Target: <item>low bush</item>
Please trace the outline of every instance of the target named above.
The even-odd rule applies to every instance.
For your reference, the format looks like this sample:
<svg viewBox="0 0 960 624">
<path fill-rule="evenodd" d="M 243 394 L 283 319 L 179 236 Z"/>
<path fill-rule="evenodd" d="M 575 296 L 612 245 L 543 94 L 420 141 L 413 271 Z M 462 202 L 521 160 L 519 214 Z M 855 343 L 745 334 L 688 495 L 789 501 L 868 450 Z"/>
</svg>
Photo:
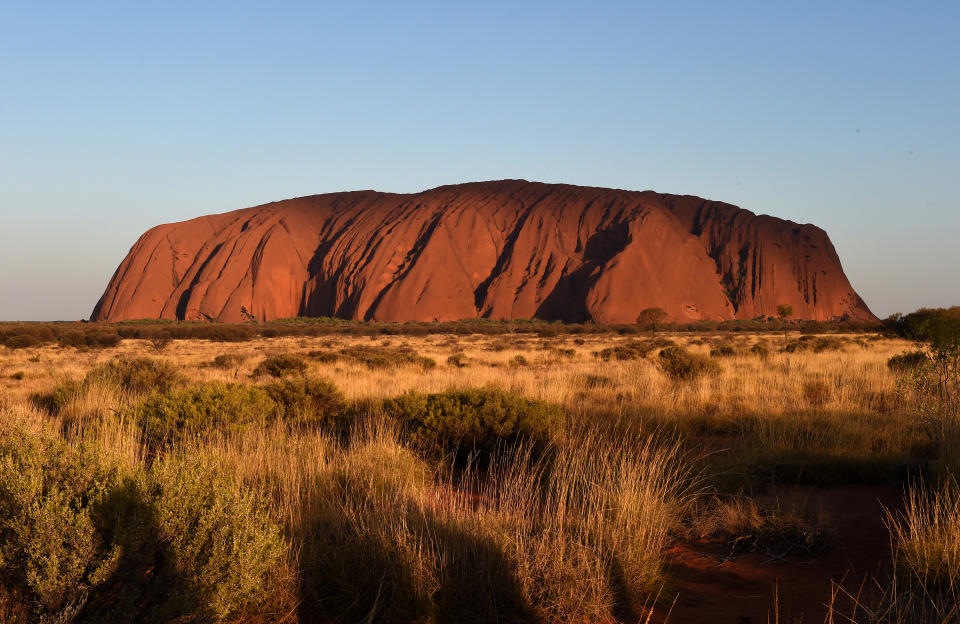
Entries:
<svg viewBox="0 0 960 624">
<path fill-rule="evenodd" d="M 0 597 L 0 603 L 19 603 L 20 611 L 43 620 L 68 621 L 84 603 L 89 593 L 113 571 L 117 563 L 113 544 L 98 532 L 97 522 L 107 501 L 109 491 L 118 485 L 119 474 L 101 465 L 95 453 L 86 447 L 74 448 L 49 433 L 31 431 L 16 425 L 6 425 L 0 433 Z"/>
<path fill-rule="evenodd" d="M 660 351 L 659 358 L 661 369 L 670 377 L 675 380 L 691 380 L 706 374 L 716 373 L 720 370 L 719 365 L 708 357 L 690 353 L 679 346 L 671 346 Z"/>
<path fill-rule="evenodd" d="M 150 334 L 148 340 L 151 346 L 156 352 L 161 353 L 167 349 L 173 341 L 172 334 L 166 330 L 160 330 Z"/>
<path fill-rule="evenodd" d="M 598 358 L 604 361 L 617 360 L 635 360 L 643 358 L 656 349 L 670 346 L 674 344 L 670 339 L 661 338 L 647 340 L 633 340 L 603 349 L 596 354 Z"/>
<path fill-rule="evenodd" d="M 308 367 L 307 362 L 300 356 L 292 354 L 282 354 L 284 355 L 271 356 L 266 358 L 258 364 L 252 373 L 256 376 L 268 375 L 277 378 L 281 378 L 292 374 L 304 375 Z"/>
<path fill-rule="evenodd" d="M 929 359 L 925 352 L 920 350 L 916 350 L 892 356 L 887 362 L 888 368 L 896 372 L 907 372 L 915 370 L 929 361 Z"/>
<path fill-rule="evenodd" d="M 301 377 L 274 382 L 266 386 L 265 390 L 276 405 L 279 412 L 284 419 L 303 424 L 339 423 L 344 420 L 346 409 L 346 401 L 342 392 L 333 384 L 325 380 Z"/>
<path fill-rule="evenodd" d="M 526 357 L 519 354 L 510 359 L 509 365 L 513 367 L 520 367 L 527 366 L 529 363 Z"/>
<path fill-rule="evenodd" d="M 819 336 L 803 335 L 799 340 L 790 342 L 784 346 L 783 351 L 789 353 L 807 351 L 818 353 L 826 351 L 834 351 L 842 349 L 845 343 L 843 339 L 831 336 Z"/>
<path fill-rule="evenodd" d="M 10 375 L 11 379 L 19 381 L 24 379 L 25 377 L 25 372 L 23 371 L 17 371 Z"/>
<path fill-rule="evenodd" d="M 710 357 L 728 357 L 736 355 L 736 350 L 732 344 L 728 343 L 719 343 L 710 348 Z"/>
<path fill-rule="evenodd" d="M 22 335 L 16 335 L 8 338 L 3 342 L 9 349 L 22 349 L 37 346 L 40 342 L 38 339 L 31 335 L 24 334 Z"/>
<path fill-rule="evenodd" d="M 112 384 L 127 392 L 135 394 L 145 394 L 153 392 L 167 392 L 183 383 L 184 379 L 175 366 L 167 361 L 141 357 L 133 358 L 121 357 L 96 367 L 90 371 L 85 379 L 85 383 L 105 383 Z"/>
<path fill-rule="evenodd" d="M 131 418 L 143 429 L 146 443 L 153 449 L 157 449 L 168 443 L 175 442 L 187 436 L 212 432 L 237 431 L 253 426 L 263 426 L 275 417 L 275 405 L 267 391 L 257 386 L 212 382 L 166 393 L 154 393 L 121 413 Z"/>
<path fill-rule="evenodd" d="M 285 544 L 279 528 L 269 517 L 263 501 L 253 492 L 239 483 L 211 460 L 202 456 L 186 457 L 176 454 L 165 457 L 154 465 L 150 472 L 157 535 L 163 548 L 163 560 L 168 569 L 176 571 L 176 582 L 171 588 L 164 620 L 169 621 L 186 612 L 194 617 L 182 621 L 221 621 L 229 618 L 238 619 L 253 612 L 267 600 L 272 579 L 284 573 Z"/>
<path fill-rule="evenodd" d="M 413 365 L 418 366 L 425 370 L 436 368 L 436 363 L 433 359 L 421 355 L 409 347 L 401 347 L 395 348 L 367 346 L 355 346 L 341 349 L 338 354 L 341 359 L 361 363 L 371 369 L 382 369 L 395 368 L 406 365 Z"/>
<path fill-rule="evenodd" d="M 557 406 L 498 390 L 470 389 L 431 394 L 410 393 L 384 401 L 385 412 L 398 421 L 407 431 L 414 445 L 423 452 L 436 458 L 452 453 L 460 459 L 473 452 L 482 462 L 488 460 L 491 453 L 500 445 L 513 445 L 525 441 L 536 447 L 542 446 L 548 439 L 550 428 L 558 423 L 561 414 Z"/>
<path fill-rule="evenodd" d="M 246 356 L 238 354 L 221 354 L 216 356 L 210 364 L 211 367 L 223 370 L 237 369 L 247 360 Z"/>
<path fill-rule="evenodd" d="M 56 384 L 53 389 L 48 392 L 41 392 L 35 393 L 30 396 L 30 402 L 40 409 L 42 409 L 54 415 L 59 414 L 66 404 L 82 391 L 82 384 L 72 380 L 65 380 Z"/>
<path fill-rule="evenodd" d="M 58 339 L 58 345 L 61 347 L 73 347 L 81 349 L 90 348 L 110 348 L 119 345 L 123 338 L 117 332 L 103 332 L 69 331 L 60 335 Z"/>
<path fill-rule="evenodd" d="M 452 355 L 447 358 L 447 365 L 452 367 L 459 368 L 463 368 L 467 366 L 467 360 L 466 356 L 462 353 L 458 353 L 453 355 Z"/>
<path fill-rule="evenodd" d="M 334 363 L 340 359 L 336 352 L 315 350 L 308 353 L 306 356 L 322 364 Z"/>
<path fill-rule="evenodd" d="M 750 347 L 750 353 L 754 354 L 762 359 L 766 359 L 769 355 L 769 348 L 765 342 L 758 342 Z"/>
</svg>

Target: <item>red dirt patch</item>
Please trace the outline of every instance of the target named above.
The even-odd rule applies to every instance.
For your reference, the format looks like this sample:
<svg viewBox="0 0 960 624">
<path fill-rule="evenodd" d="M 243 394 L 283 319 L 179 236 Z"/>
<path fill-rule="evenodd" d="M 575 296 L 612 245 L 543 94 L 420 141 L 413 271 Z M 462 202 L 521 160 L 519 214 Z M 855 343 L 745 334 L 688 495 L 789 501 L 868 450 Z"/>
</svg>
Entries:
<svg viewBox="0 0 960 624">
<path fill-rule="evenodd" d="M 890 557 L 889 535 L 884 523 L 884 508 L 899 508 L 902 503 L 899 488 L 890 485 L 816 489 L 806 493 L 830 515 L 837 542 L 829 551 L 816 555 L 772 559 L 767 555 L 753 554 L 727 559 L 722 545 L 704 540 L 677 544 L 669 551 L 670 573 L 675 583 L 676 599 L 671 610 L 669 605 L 659 608 L 655 621 L 673 624 L 758 624 L 772 622 L 808 624 L 824 620 L 830 600 L 832 581 L 841 581 L 848 591 L 855 591 L 865 578 L 882 572 Z M 836 603 L 841 613 L 846 605 L 842 599 Z"/>
</svg>

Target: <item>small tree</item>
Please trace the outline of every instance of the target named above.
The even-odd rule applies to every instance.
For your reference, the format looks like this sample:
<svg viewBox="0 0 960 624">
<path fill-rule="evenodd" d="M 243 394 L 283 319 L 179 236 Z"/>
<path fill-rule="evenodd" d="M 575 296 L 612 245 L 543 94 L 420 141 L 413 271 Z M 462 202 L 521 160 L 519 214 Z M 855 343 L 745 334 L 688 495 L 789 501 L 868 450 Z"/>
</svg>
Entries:
<svg viewBox="0 0 960 624">
<path fill-rule="evenodd" d="M 781 304 L 777 306 L 777 315 L 783 325 L 784 333 L 785 338 L 787 334 L 787 327 L 786 325 L 789 319 L 793 314 L 793 309 L 791 305 L 787 304 Z"/>
<path fill-rule="evenodd" d="M 650 329 L 653 335 L 655 335 L 658 327 L 664 322 L 667 317 L 666 311 L 657 307 L 643 309 L 637 317 L 637 323 L 643 328 Z"/>
<path fill-rule="evenodd" d="M 778 317 L 781 321 L 786 322 L 793 314 L 793 309 L 791 305 L 787 304 L 781 304 L 777 306 L 777 313 Z"/>
</svg>

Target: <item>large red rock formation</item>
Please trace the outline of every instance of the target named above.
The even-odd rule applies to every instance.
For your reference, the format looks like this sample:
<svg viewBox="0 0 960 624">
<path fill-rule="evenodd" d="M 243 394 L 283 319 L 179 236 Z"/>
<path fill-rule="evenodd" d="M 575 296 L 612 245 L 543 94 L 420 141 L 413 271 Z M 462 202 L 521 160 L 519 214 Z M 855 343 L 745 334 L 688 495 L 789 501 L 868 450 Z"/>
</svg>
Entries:
<svg viewBox="0 0 960 624">
<path fill-rule="evenodd" d="M 747 319 L 775 315 L 778 304 L 791 304 L 795 318 L 822 320 L 875 318 L 848 282 L 827 233 L 812 225 L 801 225 L 695 197 L 509 180 L 446 186 L 410 195 L 358 191 L 304 197 L 153 228 L 139 239 L 114 275 L 91 318 L 106 321 L 140 318 L 244 320 L 307 316 L 403 321 L 453 320 L 472 317 L 523 318 L 633 322 L 643 308 L 662 307 L 674 321 L 709 319 Z"/>
</svg>

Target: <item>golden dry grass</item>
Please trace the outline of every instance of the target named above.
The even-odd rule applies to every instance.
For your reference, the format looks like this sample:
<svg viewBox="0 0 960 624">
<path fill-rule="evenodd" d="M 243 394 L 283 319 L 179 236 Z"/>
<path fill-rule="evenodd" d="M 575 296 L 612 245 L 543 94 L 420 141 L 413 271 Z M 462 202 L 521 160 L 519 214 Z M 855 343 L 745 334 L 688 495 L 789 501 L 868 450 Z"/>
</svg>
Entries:
<svg viewBox="0 0 960 624">
<path fill-rule="evenodd" d="M 476 622 L 508 612 L 517 618 L 547 621 L 600 621 L 643 616 L 666 582 L 661 556 L 701 490 L 724 496 L 770 481 L 823 483 L 897 479 L 928 459 L 925 435 L 901 395 L 903 377 L 887 368 L 887 359 L 912 347 L 907 341 L 860 335 L 837 336 L 842 343 L 837 350 L 783 352 L 795 336 L 660 334 L 690 351 L 706 356 L 720 343 L 731 345 L 735 354 L 716 358 L 718 372 L 679 382 L 664 374 L 655 355 L 630 360 L 602 360 L 597 352 L 647 337 L 609 335 L 543 337 L 510 335 L 277 338 L 227 344 L 195 340 L 175 341 L 158 353 L 148 340 L 126 340 L 115 348 L 87 351 L 49 346 L 0 351 L 0 406 L 9 419 L 48 423 L 69 440 L 82 440 L 136 470 L 152 461 L 137 424 L 116 416 L 135 399 L 109 384 L 89 384 L 54 416 L 33 406 L 32 398 L 68 380 L 81 381 L 91 369 L 118 356 L 149 356 L 172 362 L 193 382 L 266 384 L 252 373 L 264 357 L 297 353 L 307 358 L 307 375 L 331 380 L 361 413 L 349 442 L 327 431 L 294 429 L 282 421 L 236 435 L 215 433 L 185 442 L 171 453 L 205 457 L 225 468 L 241 483 L 262 495 L 287 542 L 289 574 L 257 617 L 293 621 L 327 617 L 451 621 L 466 604 Z M 522 449 L 499 455 L 484 473 L 457 470 L 416 457 L 389 423 L 377 418 L 376 401 L 409 392 L 432 393 L 479 387 L 495 388 L 561 406 L 568 417 L 551 435 L 554 455 L 544 460 Z M 916 499 L 907 516 L 891 521 L 902 560 L 930 561 L 930 543 L 950 543 L 925 529 L 954 499 Z M 436 368 L 408 365 L 376 369 L 349 359 L 325 360 L 309 355 L 357 347 L 408 348 L 437 362 Z M 786 521 L 742 498 L 724 499 L 714 520 L 729 528 L 741 522 L 776 532 Z M 210 366 L 217 355 L 239 356 L 228 368 Z M 765 357 L 749 350 L 759 342 L 768 347 Z M 946 567 L 956 571 L 955 552 Z"/>
</svg>

